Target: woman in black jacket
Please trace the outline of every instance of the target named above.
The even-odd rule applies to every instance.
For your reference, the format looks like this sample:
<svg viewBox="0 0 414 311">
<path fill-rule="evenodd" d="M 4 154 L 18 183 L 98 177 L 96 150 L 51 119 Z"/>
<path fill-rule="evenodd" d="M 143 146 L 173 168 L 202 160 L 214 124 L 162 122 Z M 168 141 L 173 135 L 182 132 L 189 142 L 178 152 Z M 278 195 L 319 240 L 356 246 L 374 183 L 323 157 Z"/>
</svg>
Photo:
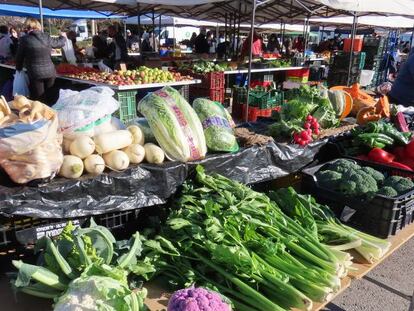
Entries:
<svg viewBox="0 0 414 311">
<path fill-rule="evenodd" d="M 51 58 L 51 52 L 52 48 L 62 48 L 65 44 L 66 40 L 66 34 L 62 33 L 59 38 L 51 38 L 48 34 L 42 33 L 39 21 L 33 18 L 28 18 L 25 23 L 27 35 L 20 39 L 16 57 L 16 70 L 21 71 L 25 66 L 30 82 L 29 88 L 31 95 L 31 99 L 41 101 L 47 103 L 47 91 L 53 87 L 56 76 L 56 70 Z"/>
</svg>

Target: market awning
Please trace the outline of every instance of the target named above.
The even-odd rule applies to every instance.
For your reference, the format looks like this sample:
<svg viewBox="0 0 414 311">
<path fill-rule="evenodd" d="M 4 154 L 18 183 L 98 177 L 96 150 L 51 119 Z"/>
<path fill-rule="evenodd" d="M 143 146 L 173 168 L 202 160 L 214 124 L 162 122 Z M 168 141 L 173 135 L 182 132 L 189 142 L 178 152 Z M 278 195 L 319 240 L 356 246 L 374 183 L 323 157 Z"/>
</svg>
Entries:
<svg viewBox="0 0 414 311">
<path fill-rule="evenodd" d="M 64 9 L 60 10 L 53 10 L 45 8 L 43 11 L 43 16 L 46 18 L 51 18 L 74 19 L 96 19 L 119 18 L 117 19 L 126 18 L 123 16 L 118 16 L 114 15 L 110 12 L 83 11 L 77 10 L 68 10 Z M 40 16 L 39 9 L 35 7 L 16 5 L 3 5 L 3 3 L 0 7 L 0 16 L 34 17 L 38 18 Z"/>
<path fill-rule="evenodd" d="M 334 9 L 347 11 L 354 12 L 368 12 L 390 14 L 394 14 L 410 16 L 414 16 L 414 1 L 410 0 L 345 0 L 316 0 L 319 2 Z"/>
<path fill-rule="evenodd" d="M 360 25 L 373 26 L 381 28 L 396 28 L 400 29 L 405 28 L 414 28 L 414 19 L 409 18 L 401 16 L 374 16 L 362 16 L 358 18 L 358 24 Z M 312 23 L 329 24 L 342 25 L 352 25 L 353 21 L 353 18 L 349 16 L 350 17 L 342 17 L 320 18 L 311 18 L 310 21 Z"/>
</svg>

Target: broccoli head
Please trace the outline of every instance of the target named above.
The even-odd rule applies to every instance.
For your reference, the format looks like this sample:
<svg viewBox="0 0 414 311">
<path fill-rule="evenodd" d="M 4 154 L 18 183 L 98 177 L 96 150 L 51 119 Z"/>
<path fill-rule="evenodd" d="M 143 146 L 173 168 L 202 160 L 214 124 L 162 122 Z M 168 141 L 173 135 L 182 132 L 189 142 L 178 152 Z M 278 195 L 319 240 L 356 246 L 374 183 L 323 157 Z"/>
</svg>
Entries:
<svg viewBox="0 0 414 311">
<path fill-rule="evenodd" d="M 359 170 L 361 167 L 355 163 L 349 160 L 344 159 L 340 159 L 336 161 L 328 165 L 328 166 L 326 169 L 334 171 L 342 174 L 346 173 L 350 173 L 352 171 Z"/>
<path fill-rule="evenodd" d="M 385 177 L 382 173 L 370 167 L 363 167 L 362 170 L 363 171 L 375 179 L 377 183 L 382 183 L 384 181 Z"/>
<path fill-rule="evenodd" d="M 316 173 L 316 176 L 318 181 L 321 185 L 326 186 L 330 188 L 337 185 L 338 181 L 342 179 L 342 174 L 329 170 L 323 170 L 325 171 L 320 171 Z"/>
<path fill-rule="evenodd" d="M 339 192 L 340 192 L 346 195 L 353 195 L 357 189 L 357 184 L 353 181 L 343 180 L 340 184 L 339 182 L 338 188 Z"/>
<path fill-rule="evenodd" d="M 399 193 L 397 194 L 402 194 L 414 188 L 414 184 L 411 179 L 399 176 L 391 176 L 387 178 L 386 178 L 384 182 L 384 186 L 386 186 L 390 187 L 394 189 Z"/>
<path fill-rule="evenodd" d="M 396 190 L 391 187 L 387 186 L 380 188 L 379 191 L 376 193 L 387 197 L 394 197 L 398 195 L 398 192 Z"/>
</svg>

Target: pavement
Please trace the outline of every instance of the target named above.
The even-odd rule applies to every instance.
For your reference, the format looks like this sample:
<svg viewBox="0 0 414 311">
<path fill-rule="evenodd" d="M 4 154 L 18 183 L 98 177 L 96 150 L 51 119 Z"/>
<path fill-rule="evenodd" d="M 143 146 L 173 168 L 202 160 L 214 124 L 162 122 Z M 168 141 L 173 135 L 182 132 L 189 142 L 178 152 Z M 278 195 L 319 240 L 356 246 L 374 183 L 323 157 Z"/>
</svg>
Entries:
<svg viewBox="0 0 414 311">
<path fill-rule="evenodd" d="M 414 238 L 412 238 L 363 278 L 352 282 L 350 287 L 332 301 L 323 311 L 413 311 L 414 301 L 413 297 L 414 291 Z M 19 293 L 15 295 L 11 289 L 7 278 L 3 272 L 12 271 L 9 261 L 0 260 L 0 269 L 2 273 L 0 276 L 0 311 L 45 311 L 52 310 L 50 302 L 44 299 L 39 299 Z"/>
</svg>

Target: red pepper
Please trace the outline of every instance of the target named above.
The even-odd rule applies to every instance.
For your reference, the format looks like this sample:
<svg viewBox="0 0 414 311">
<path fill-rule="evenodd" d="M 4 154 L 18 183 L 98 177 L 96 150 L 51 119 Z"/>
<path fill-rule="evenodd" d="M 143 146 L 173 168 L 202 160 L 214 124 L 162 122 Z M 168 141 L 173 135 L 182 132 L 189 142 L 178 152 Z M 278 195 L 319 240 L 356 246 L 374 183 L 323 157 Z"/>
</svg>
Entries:
<svg viewBox="0 0 414 311">
<path fill-rule="evenodd" d="M 406 154 L 406 156 L 411 157 L 409 158 L 414 158 L 414 140 L 412 140 L 408 145 L 407 144 L 405 148 Z"/>
<path fill-rule="evenodd" d="M 365 161 L 369 161 L 370 160 L 367 155 L 360 155 L 355 158 Z"/>
<path fill-rule="evenodd" d="M 368 157 L 370 161 L 381 163 L 388 163 L 392 162 L 395 158 L 395 157 L 393 154 L 389 153 L 382 149 L 378 148 L 374 148 L 369 152 Z"/>
<path fill-rule="evenodd" d="M 390 166 L 406 170 L 411 171 L 413 171 L 410 167 L 401 163 L 397 162 L 390 162 L 392 163 L 387 163 L 388 166 Z"/>
<path fill-rule="evenodd" d="M 393 153 L 400 162 L 404 159 L 407 158 L 406 151 L 404 147 L 397 147 L 393 149 Z"/>
<path fill-rule="evenodd" d="M 398 162 L 409 167 L 414 170 L 414 159 L 408 158 L 404 158 L 406 159 L 400 159 Z"/>
</svg>

